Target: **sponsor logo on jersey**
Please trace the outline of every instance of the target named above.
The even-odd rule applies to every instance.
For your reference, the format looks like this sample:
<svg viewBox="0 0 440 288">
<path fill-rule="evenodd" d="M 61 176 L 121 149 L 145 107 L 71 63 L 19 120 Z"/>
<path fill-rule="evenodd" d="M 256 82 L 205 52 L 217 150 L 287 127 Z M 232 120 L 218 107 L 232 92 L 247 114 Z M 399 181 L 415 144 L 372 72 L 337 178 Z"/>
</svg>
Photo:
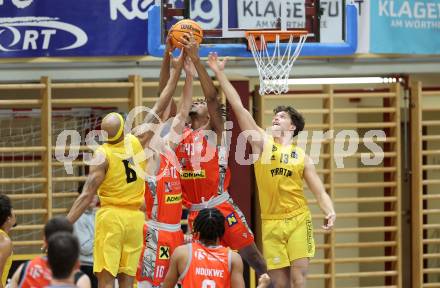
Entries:
<svg viewBox="0 0 440 288">
<path fill-rule="evenodd" d="M 291 177 L 293 173 L 292 172 L 291 170 L 283 168 L 274 168 L 276 169 L 271 169 L 271 173 L 272 177 L 279 175 L 287 177 Z"/>
<path fill-rule="evenodd" d="M 291 154 L 291 158 L 298 159 L 298 155 L 296 151 L 292 151 Z"/>
<path fill-rule="evenodd" d="M 226 216 L 226 221 L 229 227 L 231 227 L 236 224 L 238 223 L 237 219 L 234 213 L 232 211 L 232 213 Z"/>
<path fill-rule="evenodd" d="M 180 173 L 181 179 L 202 179 L 206 178 L 206 174 L 205 170 L 192 171 L 186 170 L 182 170 L 181 175 Z"/>
<path fill-rule="evenodd" d="M 169 194 L 171 195 L 166 195 L 165 198 L 165 203 L 168 204 L 173 204 L 180 203 L 182 200 L 182 194 Z"/>
<path fill-rule="evenodd" d="M 159 259 L 164 260 L 166 260 L 170 258 L 170 248 L 167 246 L 160 246 L 159 249 Z"/>
</svg>

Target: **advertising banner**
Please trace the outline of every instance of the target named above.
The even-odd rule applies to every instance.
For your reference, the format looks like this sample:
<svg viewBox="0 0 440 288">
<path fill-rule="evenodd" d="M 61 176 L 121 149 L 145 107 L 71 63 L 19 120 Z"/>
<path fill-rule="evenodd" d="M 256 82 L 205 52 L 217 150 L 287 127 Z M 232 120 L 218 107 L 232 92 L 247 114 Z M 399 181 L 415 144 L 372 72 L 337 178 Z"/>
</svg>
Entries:
<svg viewBox="0 0 440 288">
<path fill-rule="evenodd" d="M 73 1 L 69 0 L 0 0 L 0 57 L 5 58 L 51 56 L 55 57 L 72 56 L 120 56 L 143 55 L 147 54 L 147 10 L 153 4 L 155 0 L 102 0 L 98 1 L 80 0 Z"/>
<path fill-rule="evenodd" d="M 376 53 L 409 54 L 440 54 L 440 0 L 419 1 L 413 0 L 402 0 L 398 1 L 388 0 L 379 0 L 375 1 L 371 1 L 371 8 L 370 15 L 371 19 L 370 40 L 370 53 Z"/>
<path fill-rule="evenodd" d="M 286 1 L 272 0 L 263 1 L 243 0 L 237 0 L 237 11 L 238 27 L 246 29 L 266 29 L 276 27 L 276 19 L 284 15 L 287 19 L 287 28 L 301 28 L 305 27 L 305 13 L 304 0 L 290 0 Z M 321 19 L 321 27 L 320 34 L 322 43 L 343 43 L 343 21 L 344 17 L 343 8 L 343 0 L 326 0 L 320 2 L 321 8 L 323 12 Z"/>
</svg>

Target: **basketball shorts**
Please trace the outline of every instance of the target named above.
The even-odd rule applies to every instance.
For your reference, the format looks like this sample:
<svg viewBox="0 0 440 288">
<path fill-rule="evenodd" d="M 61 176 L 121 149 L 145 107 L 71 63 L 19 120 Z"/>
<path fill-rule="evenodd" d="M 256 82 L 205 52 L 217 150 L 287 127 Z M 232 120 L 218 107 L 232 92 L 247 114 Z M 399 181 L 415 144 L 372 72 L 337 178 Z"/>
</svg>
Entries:
<svg viewBox="0 0 440 288">
<path fill-rule="evenodd" d="M 221 240 L 221 245 L 228 247 L 234 250 L 239 250 L 253 243 L 254 241 L 254 236 L 252 232 L 247 223 L 244 215 L 237 205 L 236 205 L 230 197 L 228 200 L 220 204 L 213 206 L 216 208 L 222 213 L 225 218 L 225 233 Z M 188 218 L 188 224 L 192 232 L 193 223 L 198 214 L 198 211 L 190 211 Z"/>
<path fill-rule="evenodd" d="M 263 253 L 269 270 L 282 268 L 290 266 L 292 261 L 303 258 L 312 258 L 315 253 L 315 248 L 311 215 L 309 210 L 293 217 L 280 220 L 272 220 L 262 219 L 262 226 Z"/>
<path fill-rule="evenodd" d="M 136 280 L 137 279 L 139 287 L 152 287 L 161 285 L 168 271 L 170 262 L 170 258 L 176 247 L 184 244 L 184 236 L 179 223 L 174 228 L 168 229 L 161 229 L 160 225 L 152 225 L 152 220 L 144 224 L 144 243 L 138 267 Z"/>
<path fill-rule="evenodd" d="M 113 207 L 103 207 L 99 209 L 96 215 L 95 226 L 94 259 L 94 273 L 100 272 L 105 269 L 115 277 L 121 272 L 130 276 L 135 276 L 142 247 L 144 215 L 141 211 L 119 208 Z"/>
</svg>

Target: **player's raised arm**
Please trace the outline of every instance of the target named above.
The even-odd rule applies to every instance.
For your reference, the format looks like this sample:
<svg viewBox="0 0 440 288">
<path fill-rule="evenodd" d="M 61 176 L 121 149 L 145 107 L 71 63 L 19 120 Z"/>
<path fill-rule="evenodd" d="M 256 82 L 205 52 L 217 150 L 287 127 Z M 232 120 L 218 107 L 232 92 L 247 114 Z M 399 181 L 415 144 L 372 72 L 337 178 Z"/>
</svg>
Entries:
<svg viewBox="0 0 440 288">
<path fill-rule="evenodd" d="M 166 44 L 163 56 L 160 73 L 159 80 L 159 85 L 158 96 L 160 96 L 166 85 L 170 77 L 170 65 L 172 54 L 172 49 L 171 42 L 169 37 L 167 37 L 166 42 Z"/>
<path fill-rule="evenodd" d="M 166 139 L 173 149 L 180 143 L 181 139 L 181 135 L 185 126 L 185 123 L 189 113 L 192 104 L 193 86 L 193 78 L 195 74 L 195 69 L 191 60 L 188 56 L 184 62 L 184 68 L 186 76 L 182 94 L 181 99 L 179 104 L 178 113 L 173 120 L 170 133 L 167 135 Z"/>
<path fill-rule="evenodd" d="M 325 222 L 322 228 L 326 230 L 332 229 L 336 219 L 336 215 L 331 198 L 329 196 L 326 192 L 323 184 L 317 173 L 314 165 L 311 159 L 307 156 L 305 156 L 304 177 L 306 181 L 309 188 L 314 195 L 317 200 L 319 206 L 323 212 L 325 216 Z"/>
<path fill-rule="evenodd" d="M 177 86 L 177 83 L 180 77 L 184 59 L 184 53 L 182 52 L 180 56 L 176 59 L 171 60 L 173 68 L 169 79 L 159 98 L 156 102 L 151 111 L 145 119 L 144 124 L 141 125 L 138 131 L 135 131 L 135 134 L 139 139 L 143 147 L 147 147 L 149 144 L 155 133 L 155 129 L 151 129 L 154 128 L 150 126 L 148 130 L 146 126 L 157 121 L 155 114 L 160 117 L 165 110 L 173 95 Z"/>
<path fill-rule="evenodd" d="M 168 36 L 166 40 L 166 44 L 165 48 L 162 62 L 161 67 L 159 79 L 159 84 L 158 97 L 160 96 L 166 85 L 169 79 L 170 75 L 170 66 L 172 54 L 173 47 L 172 46 L 170 37 Z M 162 120 L 165 120 L 176 113 L 176 105 L 172 97 L 164 111 L 161 116 L 160 116 Z"/>
<path fill-rule="evenodd" d="M 167 81 L 165 86 L 161 92 L 159 98 L 154 105 L 151 112 L 146 117 L 144 122 L 148 123 L 156 121 L 156 115 L 162 117 L 174 94 L 178 81 L 180 77 L 183 65 L 184 55 L 183 51 L 177 58 L 173 58 L 170 55 L 171 59 L 172 68 L 169 79 Z"/>
<path fill-rule="evenodd" d="M 199 49 L 198 44 L 192 35 L 186 34 L 182 37 L 181 41 L 185 46 L 185 50 L 188 55 L 191 59 L 195 66 L 204 95 L 206 100 L 208 111 L 210 118 L 210 123 L 215 132 L 219 135 L 224 129 L 224 120 L 222 114 L 221 104 L 218 98 L 218 93 L 211 78 L 208 74 L 199 56 Z"/>
<path fill-rule="evenodd" d="M 222 89 L 238 120 L 241 130 L 246 131 L 254 131 L 251 133 L 257 133 L 260 135 L 259 140 L 250 142 L 254 148 L 258 147 L 262 148 L 263 141 L 264 136 L 264 132 L 256 123 L 249 111 L 244 107 L 240 97 L 237 92 L 228 79 L 225 74 L 224 71 L 226 60 L 220 61 L 216 53 L 210 53 L 208 60 L 208 64 L 211 69 L 215 74 L 217 79 L 221 85 Z"/>
</svg>

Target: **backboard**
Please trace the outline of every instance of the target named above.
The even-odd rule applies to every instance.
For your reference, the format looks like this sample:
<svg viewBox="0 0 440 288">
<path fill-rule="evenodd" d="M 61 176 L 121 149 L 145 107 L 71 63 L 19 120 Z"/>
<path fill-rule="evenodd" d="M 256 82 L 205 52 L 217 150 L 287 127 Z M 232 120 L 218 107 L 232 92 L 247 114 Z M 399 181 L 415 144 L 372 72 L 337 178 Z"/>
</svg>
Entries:
<svg viewBox="0 0 440 288">
<path fill-rule="evenodd" d="M 333 56 L 354 54 L 357 46 L 357 11 L 354 5 L 346 4 L 344 0 L 195 0 L 160 0 L 161 4 L 150 8 L 148 18 L 148 40 L 149 54 L 160 57 L 163 53 L 165 39 L 169 29 L 174 23 L 183 18 L 190 18 L 198 22 L 204 30 L 204 39 L 200 49 L 201 56 L 207 56 L 209 52 L 216 52 L 222 56 L 252 57 L 252 53 L 247 48 L 247 41 L 245 37 L 245 30 L 306 30 L 308 34 L 307 43 L 304 45 L 301 56 Z"/>
</svg>

